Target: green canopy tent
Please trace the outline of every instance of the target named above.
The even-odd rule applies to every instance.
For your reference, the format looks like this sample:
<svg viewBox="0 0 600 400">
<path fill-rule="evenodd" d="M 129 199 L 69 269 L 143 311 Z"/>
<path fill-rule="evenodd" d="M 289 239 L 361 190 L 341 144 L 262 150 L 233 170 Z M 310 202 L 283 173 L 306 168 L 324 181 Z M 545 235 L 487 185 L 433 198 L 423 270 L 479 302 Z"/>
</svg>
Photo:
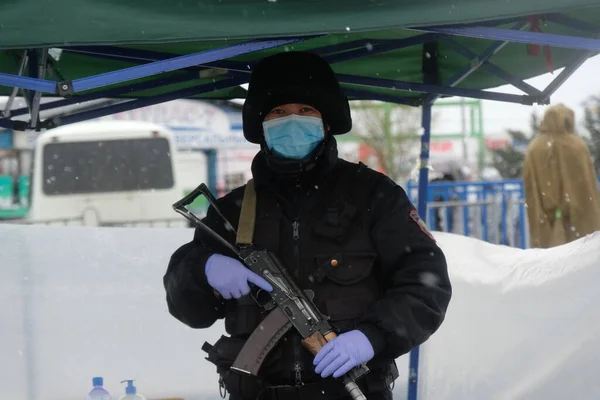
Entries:
<svg viewBox="0 0 600 400">
<path fill-rule="evenodd" d="M 459 96 L 526 104 L 547 104 L 553 92 L 588 58 L 600 52 L 600 3 L 596 0 L 395 0 L 326 0 L 318 2 L 303 0 L 183 0 L 170 2 L 154 0 L 93 0 L 15 1 L 0 1 L 0 95 L 23 95 L 29 106 L 14 110 L 6 109 L 0 121 L 0 127 L 24 130 L 48 128 L 181 98 L 210 99 L 244 98 L 246 92 L 239 86 L 247 82 L 253 65 L 260 58 L 279 51 L 304 50 L 321 54 L 331 63 L 350 99 L 380 100 L 423 107 L 423 128 L 418 204 L 419 212 L 425 217 L 427 192 L 431 105 L 440 96 Z M 122 102 L 57 118 L 39 119 L 39 110 L 94 100 L 101 98 L 121 98 Z M 564 67 L 547 89 L 539 90 L 523 80 Z M 417 348 L 411 354 L 409 399 L 416 400 L 419 352 Z M 513 84 L 523 95 L 504 94 L 486 90 L 506 83 Z M 63 99 L 41 104 L 41 95 L 59 96 Z M 10 119 L 29 114 L 29 122 Z"/>
</svg>

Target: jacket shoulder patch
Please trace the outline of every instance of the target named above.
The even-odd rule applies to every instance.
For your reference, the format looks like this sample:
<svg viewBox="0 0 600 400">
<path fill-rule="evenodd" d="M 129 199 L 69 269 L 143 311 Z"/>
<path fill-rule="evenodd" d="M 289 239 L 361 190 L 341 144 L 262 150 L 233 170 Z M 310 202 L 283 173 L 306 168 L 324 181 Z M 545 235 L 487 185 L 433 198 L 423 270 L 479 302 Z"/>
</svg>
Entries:
<svg viewBox="0 0 600 400">
<path fill-rule="evenodd" d="M 413 209 L 410 213 L 410 217 L 419 227 L 421 231 L 425 234 L 432 240 L 437 243 L 436 239 L 434 237 L 429 229 L 427 225 L 420 216 L 417 211 Z"/>
</svg>

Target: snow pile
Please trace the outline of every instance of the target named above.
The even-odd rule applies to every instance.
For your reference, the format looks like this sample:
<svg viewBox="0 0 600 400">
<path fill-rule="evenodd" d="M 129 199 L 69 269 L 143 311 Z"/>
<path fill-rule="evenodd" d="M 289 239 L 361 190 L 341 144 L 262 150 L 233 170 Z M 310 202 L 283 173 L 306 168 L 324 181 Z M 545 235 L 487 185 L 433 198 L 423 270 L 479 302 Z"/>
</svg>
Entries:
<svg viewBox="0 0 600 400">
<path fill-rule="evenodd" d="M 204 341 L 214 342 L 224 330 L 221 322 L 209 329 L 196 331 L 186 327 L 168 314 L 162 280 L 169 257 L 176 248 L 191 238 L 192 232 L 187 229 L 83 228 L 0 225 L 2 264 L 0 271 L 0 355 L 0 397 L 31 400 L 80 399 L 89 390 L 92 376 L 104 376 L 107 388 L 116 398 L 124 392 L 118 381 L 137 378 L 138 391 L 149 398 L 180 397 L 190 400 L 218 397 L 217 378 L 212 365 L 205 361 L 201 347 Z M 422 349 L 420 399 L 501 399 L 600 398 L 599 368 L 593 362 L 600 354 L 600 291 L 597 287 L 600 276 L 600 232 L 560 248 L 548 250 L 521 250 L 498 246 L 451 234 L 435 233 L 447 256 L 454 286 L 454 297 L 444 324 Z M 397 399 L 405 399 L 407 356 L 398 361 L 402 374 L 395 389 Z"/>
<path fill-rule="evenodd" d="M 420 393 L 420 399 L 428 400 L 451 399 L 526 399 L 531 400 L 562 399 L 600 399 L 599 365 L 595 361 L 600 354 L 600 231 L 570 244 L 547 250 L 536 249 L 524 250 L 504 247 L 450 234 L 435 233 L 450 265 L 454 294 L 445 322 L 437 333 L 424 345 Z"/>
<path fill-rule="evenodd" d="M 200 348 L 206 339 L 212 343 L 217 338 L 221 327 L 204 331 L 194 331 L 171 317 L 167 310 L 162 280 L 171 253 L 181 244 L 190 240 L 192 231 L 185 229 L 159 229 L 16 226 L 0 225 L 2 264 L 0 271 L 0 351 L 2 361 L 0 367 L 0 398 L 26 400 L 81 400 L 90 389 L 92 376 L 103 376 L 106 387 L 115 399 L 124 394 L 124 386 L 118 383 L 125 379 L 136 379 L 137 390 L 149 399 L 155 398 L 182 397 L 188 400 L 210 393 L 218 394 L 217 376 Z"/>
</svg>

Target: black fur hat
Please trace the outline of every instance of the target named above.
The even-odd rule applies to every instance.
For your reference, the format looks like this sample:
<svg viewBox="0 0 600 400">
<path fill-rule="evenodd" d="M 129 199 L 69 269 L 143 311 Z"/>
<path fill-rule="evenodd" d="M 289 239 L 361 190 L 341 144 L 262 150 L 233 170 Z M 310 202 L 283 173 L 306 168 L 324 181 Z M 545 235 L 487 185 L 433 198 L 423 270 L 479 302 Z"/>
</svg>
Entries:
<svg viewBox="0 0 600 400">
<path fill-rule="evenodd" d="M 316 108 L 322 115 L 325 122 L 330 128 L 329 133 L 336 135 L 346 133 L 352 129 L 352 122 L 348 100 L 340 86 L 335 74 L 327 62 L 317 55 L 305 52 L 283 52 L 262 59 L 254 68 L 252 72 L 247 95 L 242 111 L 244 136 L 250 142 L 259 144 L 264 142 L 262 123 L 266 115 L 276 106 L 293 103 L 309 105 Z"/>
</svg>

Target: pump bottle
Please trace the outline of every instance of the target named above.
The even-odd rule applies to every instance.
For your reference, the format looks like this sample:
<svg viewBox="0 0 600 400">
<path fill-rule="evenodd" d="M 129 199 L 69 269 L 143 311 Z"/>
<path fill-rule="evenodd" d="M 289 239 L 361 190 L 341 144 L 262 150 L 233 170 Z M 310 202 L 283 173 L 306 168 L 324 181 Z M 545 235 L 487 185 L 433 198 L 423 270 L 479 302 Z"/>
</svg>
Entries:
<svg viewBox="0 0 600 400">
<path fill-rule="evenodd" d="M 137 393 L 137 389 L 136 388 L 133 384 L 134 380 L 125 380 L 120 382 L 123 383 L 127 382 L 127 386 L 125 390 L 126 394 L 120 397 L 119 400 L 146 400 L 146 398 L 140 394 Z"/>
</svg>

